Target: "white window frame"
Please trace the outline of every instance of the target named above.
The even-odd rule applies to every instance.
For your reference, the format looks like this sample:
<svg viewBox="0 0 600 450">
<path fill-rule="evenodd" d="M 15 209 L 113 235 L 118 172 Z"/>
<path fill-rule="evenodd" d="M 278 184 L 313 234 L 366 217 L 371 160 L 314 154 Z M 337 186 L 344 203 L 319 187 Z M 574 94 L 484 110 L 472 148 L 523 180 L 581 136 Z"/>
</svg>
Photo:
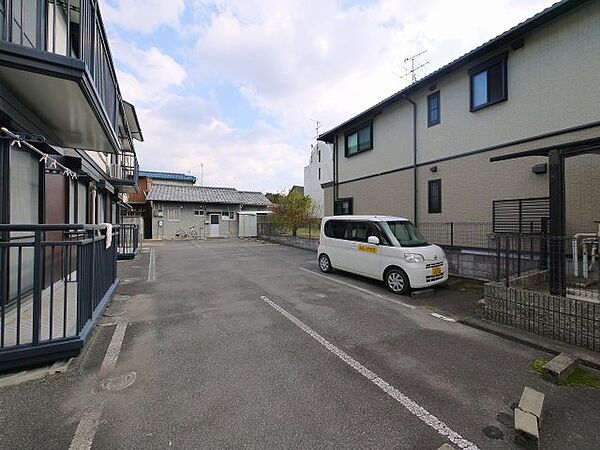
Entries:
<svg viewBox="0 0 600 450">
<path fill-rule="evenodd" d="M 221 214 L 221 220 L 227 221 L 228 220 L 235 220 L 235 211 L 222 211 Z"/>
<path fill-rule="evenodd" d="M 180 222 L 181 220 L 181 207 L 175 207 L 171 208 L 165 208 L 165 212 L 166 220 L 169 222 Z"/>
</svg>

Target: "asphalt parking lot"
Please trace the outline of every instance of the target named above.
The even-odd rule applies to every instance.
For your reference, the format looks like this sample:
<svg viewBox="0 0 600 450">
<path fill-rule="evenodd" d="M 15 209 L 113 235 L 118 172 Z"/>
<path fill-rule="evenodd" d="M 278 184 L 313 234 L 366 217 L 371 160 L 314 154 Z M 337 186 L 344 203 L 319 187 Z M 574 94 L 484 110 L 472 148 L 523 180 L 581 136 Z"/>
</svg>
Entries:
<svg viewBox="0 0 600 450">
<path fill-rule="evenodd" d="M 197 448 L 377 448 L 436 449 L 446 442 L 456 448 L 514 448 L 512 428 L 502 423 L 526 385 L 547 394 L 541 448 L 600 448 L 600 432 L 597 410 L 600 392 L 586 388 L 563 388 L 546 383 L 528 370 L 528 365 L 544 353 L 448 320 L 469 312 L 481 290 L 477 283 L 458 283 L 426 297 L 395 296 L 373 281 L 339 273 L 321 275 L 313 253 L 261 241 L 229 240 L 147 243 L 136 260 L 119 263 L 121 283 L 118 293 L 83 354 L 74 361 L 66 373 L 0 389 L 0 448 L 96 448 L 100 449 Z"/>
</svg>

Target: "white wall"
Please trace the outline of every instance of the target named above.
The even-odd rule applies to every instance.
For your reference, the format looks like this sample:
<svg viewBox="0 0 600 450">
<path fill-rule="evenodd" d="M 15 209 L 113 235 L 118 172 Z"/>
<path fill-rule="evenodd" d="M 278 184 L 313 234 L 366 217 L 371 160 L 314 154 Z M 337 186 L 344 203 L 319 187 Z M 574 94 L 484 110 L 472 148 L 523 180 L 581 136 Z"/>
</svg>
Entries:
<svg viewBox="0 0 600 450">
<path fill-rule="evenodd" d="M 321 184 L 333 181 L 333 159 L 332 146 L 320 141 L 315 145 L 311 145 L 311 153 L 309 163 L 304 169 L 304 194 L 312 199 L 315 204 L 315 214 L 322 217 L 324 210 L 324 191 Z M 319 179 L 319 168 L 321 175 Z M 320 162 L 319 159 L 319 151 L 320 153 Z"/>
</svg>

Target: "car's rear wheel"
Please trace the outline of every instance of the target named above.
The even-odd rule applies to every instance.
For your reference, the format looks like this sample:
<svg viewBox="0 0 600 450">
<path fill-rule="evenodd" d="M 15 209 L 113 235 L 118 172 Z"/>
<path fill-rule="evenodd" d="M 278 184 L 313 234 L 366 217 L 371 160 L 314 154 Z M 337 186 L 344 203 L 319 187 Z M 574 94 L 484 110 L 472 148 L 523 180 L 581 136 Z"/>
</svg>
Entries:
<svg viewBox="0 0 600 450">
<path fill-rule="evenodd" d="M 386 272 L 385 278 L 385 282 L 387 289 L 396 294 L 407 294 L 410 290 L 410 283 L 408 277 L 405 272 L 400 269 L 392 268 Z"/>
<path fill-rule="evenodd" d="M 321 254 L 319 258 L 319 266 L 321 271 L 325 273 L 329 273 L 332 272 L 333 268 L 331 264 L 331 262 L 329 258 L 326 254 Z"/>
</svg>

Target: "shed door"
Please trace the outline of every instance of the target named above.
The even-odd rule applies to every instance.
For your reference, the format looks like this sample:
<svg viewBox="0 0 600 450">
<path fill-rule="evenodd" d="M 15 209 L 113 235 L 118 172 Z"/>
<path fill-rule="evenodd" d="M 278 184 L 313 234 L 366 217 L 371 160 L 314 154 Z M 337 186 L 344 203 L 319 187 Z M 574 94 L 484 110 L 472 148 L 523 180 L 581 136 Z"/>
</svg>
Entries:
<svg viewBox="0 0 600 450">
<path fill-rule="evenodd" d="M 220 214 L 210 214 L 210 220 L 209 237 L 219 237 L 220 235 Z"/>
<path fill-rule="evenodd" d="M 239 237 L 257 237 L 257 218 L 255 215 L 239 214 Z"/>
</svg>

